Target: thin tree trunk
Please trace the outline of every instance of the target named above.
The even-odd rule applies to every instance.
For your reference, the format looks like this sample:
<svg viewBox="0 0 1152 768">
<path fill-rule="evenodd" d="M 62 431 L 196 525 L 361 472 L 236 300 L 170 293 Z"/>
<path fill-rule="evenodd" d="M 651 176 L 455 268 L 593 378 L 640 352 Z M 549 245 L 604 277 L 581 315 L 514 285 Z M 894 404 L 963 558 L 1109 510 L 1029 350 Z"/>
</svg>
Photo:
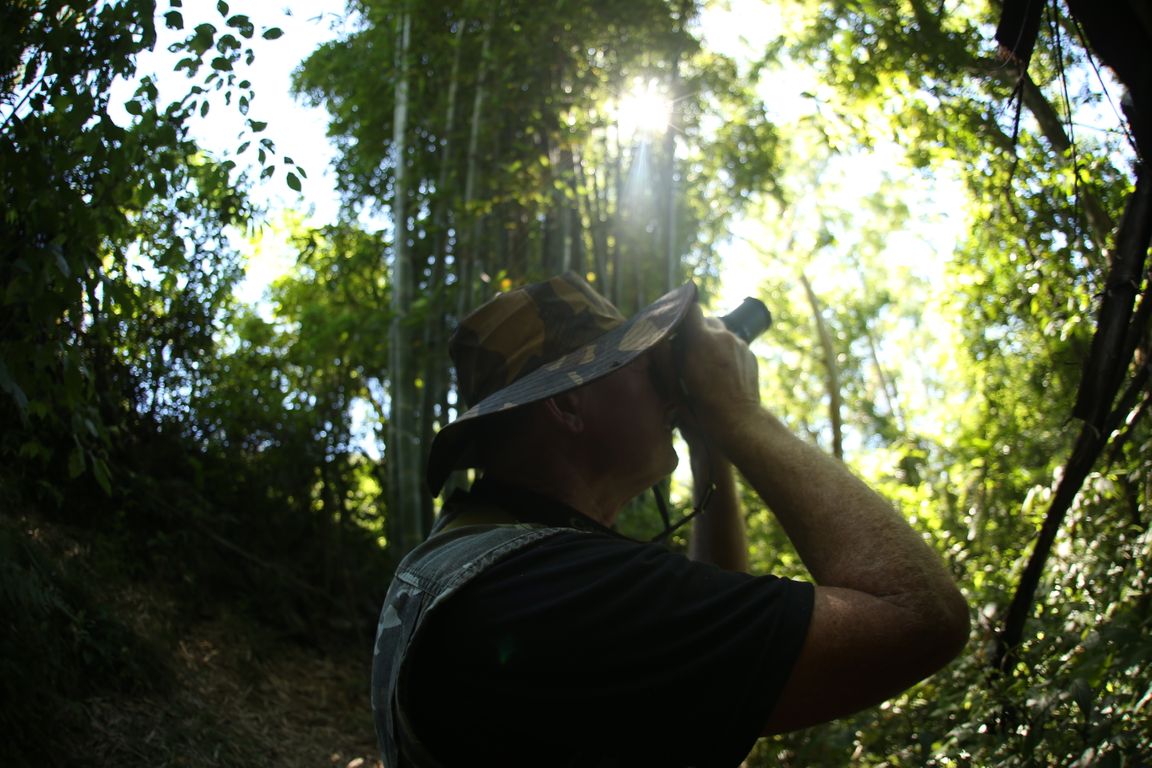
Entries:
<svg viewBox="0 0 1152 768">
<path fill-rule="evenodd" d="M 389 513 L 397 523 L 395 542 L 401 555 L 416 546 L 424 537 L 421 480 L 418 472 L 420 447 L 416 408 L 416 394 L 412 371 L 412 339 L 408 319 L 412 308 L 413 282 L 408 226 L 407 131 L 409 84 L 408 60 L 411 30 L 411 15 L 406 7 L 397 21 L 396 82 L 393 143 L 394 169 L 394 189 L 392 212 L 394 234 L 391 285 L 392 290 L 390 340 L 390 437 L 388 451 L 392 489 Z"/>
<path fill-rule="evenodd" d="M 888 376 L 880 359 L 874 337 L 867 321 L 864 326 L 864 332 L 869 350 L 869 354 L 874 364 L 881 387 L 881 391 L 888 409 L 901 433 L 905 432 L 904 421 L 897 403 L 898 395 L 892 382 Z"/>
<path fill-rule="evenodd" d="M 665 223 L 664 232 L 665 290 L 670 290 L 680 283 L 681 277 L 681 257 L 678 235 L 676 168 L 676 133 L 683 121 L 681 106 L 683 101 L 681 73 L 680 69 L 682 52 L 678 48 L 673 54 L 670 68 L 671 72 L 668 93 L 670 99 L 668 121 L 664 136 L 665 182 L 663 186 Z M 692 17 L 692 2 L 680 2 L 679 17 L 683 22 Z"/>
<path fill-rule="evenodd" d="M 829 398 L 829 410 L 832 432 L 832 452 L 836 458 L 843 460 L 842 398 L 840 388 L 837 358 L 833 342 L 822 314 L 822 307 L 809 282 L 805 275 L 801 272 L 800 279 L 811 306 L 826 369 L 826 386 Z"/>
<path fill-rule="evenodd" d="M 445 350 L 445 338 L 448 312 L 445 280 L 448 256 L 448 234 L 451 205 L 458 198 L 450 191 L 459 80 L 464 34 L 467 24 L 460 19 L 455 40 L 455 49 L 449 85 L 447 90 L 440 163 L 432 221 L 432 268 L 427 293 L 432 299 L 425 314 L 423 356 L 424 387 L 420 391 L 420 445 L 429 446 L 435 433 L 437 405 L 444 399 L 442 393 L 447 387 L 447 370 L 448 360 Z M 434 516 L 434 501 L 430 493 L 426 492 L 421 484 L 422 519 L 428 528 Z"/>
<path fill-rule="evenodd" d="M 481 49 L 479 67 L 472 105 L 462 207 L 467 221 L 467 242 L 457 251 L 462 257 L 460 266 L 459 281 L 460 286 L 457 309 L 458 317 L 462 317 L 475 306 L 475 294 L 478 277 L 483 270 L 479 260 L 479 245 L 481 237 L 481 217 L 477 216 L 473 208 L 478 180 L 479 150 L 480 138 L 487 95 L 487 80 L 490 69 L 491 40 L 500 2 L 493 2 L 485 29 Z"/>
<path fill-rule="evenodd" d="M 576 164 L 580 188 L 586 189 L 587 193 L 584 197 L 585 215 L 592 261 L 591 267 L 599 279 L 604 280 L 607 273 L 607 246 L 606 225 L 603 212 L 606 206 L 598 172 L 594 169 L 588 174 L 581 156 Z"/>
<path fill-rule="evenodd" d="M 623 282 L 621 252 L 623 235 L 628 225 L 628 214 L 625 203 L 625 183 L 623 153 L 617 125 L 615 153 L 612 161 L 606 161 L 607 178 L 611 180 L 610 188 L 614 193 L 614 198 L 609 208 L 611 212 L 608 232 L 615 235 L 609 239 L 609 268 L 611 275 L 611 289 L 608 299 L 619 307 L 623 289 Z"/>
</svg>

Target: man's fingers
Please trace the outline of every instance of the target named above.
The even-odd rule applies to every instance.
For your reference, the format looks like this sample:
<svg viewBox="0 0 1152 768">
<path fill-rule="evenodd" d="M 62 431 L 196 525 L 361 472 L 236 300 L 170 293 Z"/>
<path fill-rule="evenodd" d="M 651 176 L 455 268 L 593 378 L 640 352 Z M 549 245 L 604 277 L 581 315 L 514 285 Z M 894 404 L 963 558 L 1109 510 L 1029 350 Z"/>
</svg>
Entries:
<svg viewBox="0 0 1152 768">
<path fill-rule="evenodd" d="M 712 419 L 750 403 L 759 403 L 758 383 L 755 358 L 744 343 L 727 329 L 719 319 L 704 316 L 699 306 L 693 306 L 686 317 L 678 339 L 676 363 L 679 391 L 700 422 L 699 426 L 707 431 Z"/>
</svg>

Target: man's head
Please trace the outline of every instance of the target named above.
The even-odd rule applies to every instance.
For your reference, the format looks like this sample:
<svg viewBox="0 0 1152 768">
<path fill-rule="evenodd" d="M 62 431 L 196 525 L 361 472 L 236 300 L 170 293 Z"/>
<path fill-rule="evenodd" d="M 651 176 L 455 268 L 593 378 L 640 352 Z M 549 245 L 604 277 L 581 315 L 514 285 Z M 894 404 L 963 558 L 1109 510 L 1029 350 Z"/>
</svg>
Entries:
<svg viewBox="0 0 1152 768">
<path fill-rule="evenodd" d="M 665 295 L 628 320 L 577 275 L 570 273 L 499 295 L 466 317 L 451 338 L 450 350 L 455 364 L 462 397 L 471 408 L 437 435 L 429 455 L 428 483 L 435 494 L 453 469 L 485 466 L 487 458 L 479 451 L 482 444 L 492 445 L 492 432 L 502 424 L 524 423 L 526 414 L 512 415 L 530 404 L 545 403 L 555 416 L 565 416 L 564 408 L 578 404 L 598 428 L 611 422 L 611 404 L 618 408 L 617 420 L 641 415 L 628 411 L 628 402 L 614 400 L 610 390 L 617 385 L 651 379 L 651 351 L 670 335 L 696 298 L 695 285 L 688 283 Z M 618 370 L 622 376 L 601 381 Z"/>
</svg>

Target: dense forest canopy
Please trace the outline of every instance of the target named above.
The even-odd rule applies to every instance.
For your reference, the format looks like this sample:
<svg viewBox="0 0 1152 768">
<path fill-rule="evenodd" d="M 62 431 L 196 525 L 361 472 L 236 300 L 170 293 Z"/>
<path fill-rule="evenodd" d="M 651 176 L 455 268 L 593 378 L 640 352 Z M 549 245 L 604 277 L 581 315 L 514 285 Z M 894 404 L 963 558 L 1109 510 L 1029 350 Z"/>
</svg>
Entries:
<svg viewBox="0 0 1152 768">
<path fill-rule="evenodd" d="M 572 268 L 629 312 L 689 278 L 715 312 L 746 294 L 764 299 L 776 320 L 758 344 L 764 400 L 791 426 L 848 463 L 897 502 L 945 557 L 972 604 L 974 632 L 966 654 L 944 672 L 883 706 L 819 728 L 761 740 L 748 765 L 1138 765 L 1152 763 L 1152 598 L 1149 591 L 1149 273 L 1152 195 L 1144 166 L 1152 106 L 1152 13 L 1134 0 L 1021 2 L 597 0 L 349 0 L 330 41 L 301 55 L 291 81 L 299 101 L 326 111 L 340 205 L 328 223 L 256 203 L 257 184 L 304 192 L 320 170 L 272 142 L 249 68 L 269 45 L 292 45 L 267 9 L 177 0 L 9 0 L 0 12 L 0 593 L 5 764 L 166 764 L 182 751 L 204 765 L 307 762 L 303 754 L 337 755 L 333 734 L 294 727 L 292 747 L 246 744 L 260 724 L 231 723 L 190 676 L 186 639 L 204 625 L 244 617 L 221 643 L 291 647 L 298 679 L 319 658 L 366 675 L 352 705 L 371 755 L 365 656 L 391 566 L 426 534 L 437 507 L 423 483 L 424 446 L 460 408 L 445 343 L 456 319 L 498 290 Z M 287 238 L 294 262 L 257 303 L 238 298 L 247 251 L 272 232 Z M 756 569 L 803 578 L 804 570 L 768 511 L 748 498 L 750 535 Z M 224 114 L 239 127 L 234 146 L 201 147 L 192 127 Z M 638 535 L 660 525 L 642 499 L 622 525 Z M 173 70 L 158 77 L 137 67 L 158 51 Z"/>
</svg>

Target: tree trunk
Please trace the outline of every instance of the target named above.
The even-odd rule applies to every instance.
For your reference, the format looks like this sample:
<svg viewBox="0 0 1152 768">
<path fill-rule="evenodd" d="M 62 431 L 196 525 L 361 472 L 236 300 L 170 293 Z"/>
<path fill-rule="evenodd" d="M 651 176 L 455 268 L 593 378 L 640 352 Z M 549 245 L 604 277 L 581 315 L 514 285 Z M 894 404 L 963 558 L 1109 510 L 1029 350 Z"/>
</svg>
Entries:
<svg viewBox="0 0 1152 768">
<path fill-rule="evenodd" d="M 843 461 L 842 405 L 836 352 L 831 335 L 823 318 L 821 305 L 805 275 L 801 272 L 800 279 L 811 306 L 826 369 L 826 386 L 829 398 L 829 410 L 832 432 L 832 453 L 837 458 Z"/>
<path fill-rule="evenodd" d="M 880 359 L 874 336 L 869 323 L 865 320 L 864 329 L 865 338 L 867 342 L 870 356 L 875 367 L 882 394 L 888 409 L 898 429 L 903 434 L 906 430 L 902 414 L 897 404 L 898 400 L 898 394 L 894 384 L 888 376 Z"/>
<path fill-rule="evenodd" d="M 408 60 L 411 28 L 411 13 L 405 7 L 397 21 L 396 77 L 393 136 L 394 184 L 392 205 L 393 237 L 393 258 L 391 267 L 392 313 L 390 332 L 390 436 L 387 448 L 391 485 L 389 514 L 395 523 L 394 542 L 400 554 L 406 553 L 424 538 L 421 490 L 422 485 L 418 470 L 420 446 L 416 412 L 416 394 L 412 371 L 413 337 L 408 321 L 412 306 L 413 280 L 408 236 L 407 128 L 409 84 Z"/>
<path fill-rule="evenodd" d="M 462 206 L 466 223 L 466 242 L 458 250 L 461 260 L 459 271 L 459 290 L 457 316 L 462 317 L 475 306 L 475 291 L 482 268 L 479 258 L 479 245 L 481 238 L 481 218 L 476 213 L 473 205 L 476 198 L 480 139 L 487 93 L 487 80 L 490 69 L 491 40 L 500 2 L 492 2 L 489 18 L 485 26 L 471 114 Z"/>
<path fill-rule="evenodd" d="M 681 275 L 681 263 L 678 240 L 677 223 L 677 189 L 675 181 L 676 165 L 676 128 L 679 112 L 678 106 L 681 102 L 680 87 L 679 52 L 672 64 L 672 72 L 669 92 L 671 103 L 669 114 L 669 124 L 665 131 L 663 147 L 665 158 L 663 194 L 666 196 L 663 202 L 665 220 L 663 230 L 663 254 L 665 265 L 665 291 L 670 290 L 680 283 Z"/>
<path fill-rule="evenodd" d="M 448 383 L 446 344 L 447 323 L 449 314 L 446 279 L 449 244 L 448 232 L 452 205 L 459 198 L 451 191 L 454 141 L 460 68 L 466 23 L 459 20 L 449 85 L 447 90 L 439 173 L 437 180 L 432 218 L 432 261 L 430 278 L 426 293 L 431 299 L 427 307 L 423 332 L 424 342 L 422 351 L 424 386 L 420 391 L 420 446 L 430 446 L 436 428 L 437 407 L 443 400 Z M 421 484 L 421 506 L 424 526 L 429 528 L 434 515 L 434 500 Z M 442 410 L 439 417 L 444 418 L 445 414 Z"/>
</svg>

